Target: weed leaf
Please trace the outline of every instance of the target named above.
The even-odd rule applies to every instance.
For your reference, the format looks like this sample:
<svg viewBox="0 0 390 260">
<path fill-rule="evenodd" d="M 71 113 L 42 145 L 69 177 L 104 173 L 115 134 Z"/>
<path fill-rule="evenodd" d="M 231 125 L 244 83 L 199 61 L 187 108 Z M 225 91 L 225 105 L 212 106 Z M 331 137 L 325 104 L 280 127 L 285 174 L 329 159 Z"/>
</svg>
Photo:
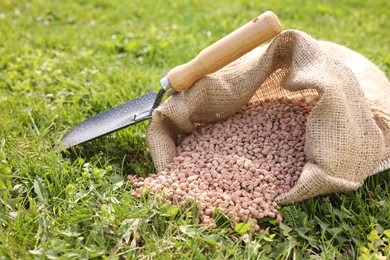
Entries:
<svg viewBox="0 0 390 260">
<path fill-rule="evenodd" d="M 285 224 L 281 222 L 279 224 L 280 229 L 281 229 L 284 236 L 287 237 L 289 236 L 289 234 L 292 230 L 292 228 L 291 228 Z"/>
<path fill-rule="evenodd" d="M 34 180 L 34 190 L 38 197 L 38 198 L 42 203 L 47 204 L 48 198 L 48 194 L 46 189 L 44 185 L 43 185 L 41 180 L 37 177 Z"/>
<path fill-rule="evenodd" d="M 253 221 L 249 221 L 248 223 L 241 223 L 237 224 L 234 228 L 235 231 L 240 234 L 244 234 L 247 233 L 250 228 L 253 224 Z"/>
<path fill-rule="evenodd" d="M 6 188 L 11 189 L 12 187 L 10 179 L 10 177 L 9 177 L 11 172 L 9 168 L 7 167 L 6 162 L 6 157 L 4 152 L 2 151 L 0 151 L 0 189 Z"/>
</svg>

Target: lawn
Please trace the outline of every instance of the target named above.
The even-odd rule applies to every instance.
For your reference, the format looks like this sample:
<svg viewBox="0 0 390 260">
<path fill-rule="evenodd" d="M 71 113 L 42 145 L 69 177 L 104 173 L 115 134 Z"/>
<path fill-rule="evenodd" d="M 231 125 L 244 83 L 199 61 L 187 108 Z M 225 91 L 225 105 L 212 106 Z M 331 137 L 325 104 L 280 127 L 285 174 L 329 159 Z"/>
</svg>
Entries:
<svg viewBox="0 0 390 260">
<path fill-rule="evenodd" d="M 173 67 L 191 59 L 202 49 L 266 10 L 273 10 L 279 17 L 285 29 L 296 29 L 304 31 L 315 37 L 345 45 L 365 55 L 390 77 L 390 2 L 386 0 L 371 1 L 359 0 L 338 1 L 334 0 L 308 1 L 256 1 L 198 0 L 172 1 L 46 0 L 1 0 L 0 6 L 0 259 L 81 259 L 96 258 L 221 259 L 226 258 L 249 259 L 285 258 L 298 259 L 384 259 L 390 255 L 390 171 L 380 173 L 367 179 L 364 186 L 356 192 L 330 195 L 279 208 L 285 220 L 279 224 L 270 218 L 261 220 L 264 233 L 250 233 L 245 244 L 242 237 L 223 223 L 215 230 L 196 224 L 196 207 L 192 205 L 180 208 L 166 204 L 159 196 L 151 197 L 145 194 L 140 198 L 131 196 L 131 187 L 126 180 L 128 175 L 146 176 L 154 170 L 145 137 L 147 122 L 138 124 L 87 144 L 77 149 L 76 154 L 60 154 L 56 148 L 61 137 L 83 119 L 148 92 L 159 89 L 159 79 Z"/>
</svg>

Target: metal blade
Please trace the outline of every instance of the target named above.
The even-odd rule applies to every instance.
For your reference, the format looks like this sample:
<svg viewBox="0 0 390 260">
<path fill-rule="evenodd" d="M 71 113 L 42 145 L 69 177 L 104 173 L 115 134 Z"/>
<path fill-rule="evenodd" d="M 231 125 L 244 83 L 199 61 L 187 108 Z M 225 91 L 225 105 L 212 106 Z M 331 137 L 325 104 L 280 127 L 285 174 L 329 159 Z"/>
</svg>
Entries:
<svg viewBox="0 0 390 260">
<path fill-rule="evenodd" d="M 100 113 L 92 117 L 85 120 L 75 127 L 61 139 L 62 144 L 65 149 L 67 149 L 75 145 L 83 143 L 104 135 L 108 134 L 136 123 L 150 118 L 154 108 L 160 103 L 161 97 L 155 92 L 151 92 L 149 93 L 108 110 Z"/>
</svg>

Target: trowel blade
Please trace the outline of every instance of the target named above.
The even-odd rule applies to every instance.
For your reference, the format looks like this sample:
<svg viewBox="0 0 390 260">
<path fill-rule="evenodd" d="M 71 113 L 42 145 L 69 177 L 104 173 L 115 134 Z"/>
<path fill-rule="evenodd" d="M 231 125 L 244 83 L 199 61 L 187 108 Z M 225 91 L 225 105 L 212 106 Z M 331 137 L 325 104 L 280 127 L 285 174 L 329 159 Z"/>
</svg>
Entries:
<svg viewBox="0 0 390 260">
<path fill-rule="evenodd" d="M 101 136 L 108 134 L 136 123 L 150 118 L 153 111 L 157 96 L 157 92 L 151 92 L 144 95 L 96 115 L 87 119 L 76 126 L 61 139 L 61 149 L 63 148 L 67 149 L 73 146 L 84 143 Z"/>
</svg>

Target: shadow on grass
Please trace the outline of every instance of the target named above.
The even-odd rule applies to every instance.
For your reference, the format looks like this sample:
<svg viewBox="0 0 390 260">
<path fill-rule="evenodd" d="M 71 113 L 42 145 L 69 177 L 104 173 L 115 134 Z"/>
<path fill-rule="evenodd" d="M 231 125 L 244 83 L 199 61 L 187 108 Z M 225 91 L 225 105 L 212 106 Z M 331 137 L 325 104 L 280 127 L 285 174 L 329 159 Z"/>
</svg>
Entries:
<svg viewBox="0 0 390 260">
<path fill-rule="evenodd" d="M 75 146 L 66 151 L 62 151 L 62 156 L 68 158 L 73 162 L 80 158 L 82 158 L 89 162 L 93 163 L 100 167 L 104 167 L 108 163 L 120 170 L 120 174 L 124 176 L 131 175 L 136 175 L 145 177 L 150 173 L 154 173 L 155 171 L 149 151 L 149 150 L 143 137 L 137 136 L 133 137 L 129 136 L 125 137 L 114 134 L 107 136 L 98 138 L 89 142 Z"/>
</svg>

